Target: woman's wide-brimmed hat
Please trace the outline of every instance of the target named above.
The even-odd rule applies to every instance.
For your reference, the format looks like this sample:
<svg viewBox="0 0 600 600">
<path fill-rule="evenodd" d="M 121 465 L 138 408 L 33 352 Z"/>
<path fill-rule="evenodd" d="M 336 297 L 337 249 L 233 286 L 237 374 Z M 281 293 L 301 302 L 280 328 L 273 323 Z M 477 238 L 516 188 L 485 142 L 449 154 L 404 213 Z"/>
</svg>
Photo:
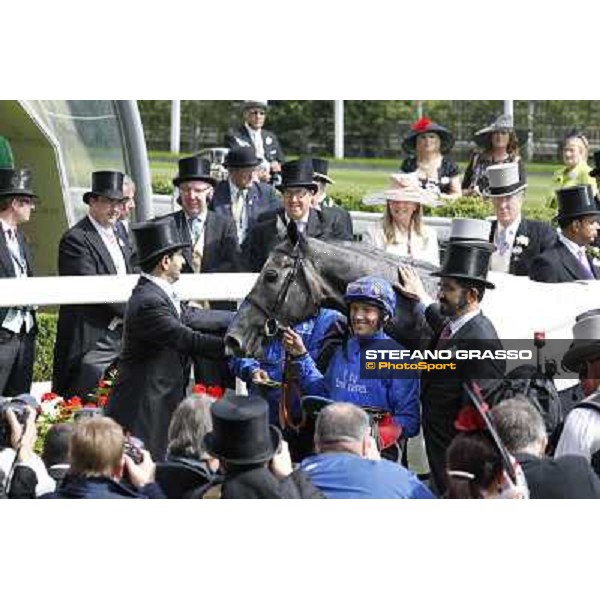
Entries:
<svg viewBox="0 0 600 600">
<path fill-rule="evenodd" d="M 31 198 L 37 198 L 37 194 L 33 192 L 31 184 L 32 179 L 31 172 L 27 169 L 0 168 L 0 197 L 15 196 L 27 196 Z"/>
<path fill-rule="evenodd" d="M 430 274 L 437 277 L 447 277 L 462 280 L 466 280 L 475 281 L 483 284 L 486 288 L 493 289 L 496 287 L 491 283 L 487 279 L 491 255 L 496 247 L 489 242 L 477 241 L 453 241 L 449 243 L 442 268 L 438 271 Z"/>
<path fill-rule="evenodd" d="M 265 400 L 257 396 L 234 396 L 229 398 L 225 398 L 212 404 L 211 411 L 213 430 L 204 435 L 203 443 L 208 453 L 217 458 L 233 465 L 242 465 L 257 464 L 267 462 L 278 452 L 282 439 L 280 431 L 268 423 L 268 405 Z"/>
<path fill-rule="evenodd" d="M 512 162 L 492 165 L 486 169 L 485 173 L 489 183 L 488 187 L 483 193 L 484 196 L 489 198 L 509 196 L 517 193 L 527 188 L 526 176 L 522 161 Z"/>
<path fill-rule="evenodd" d="M 489 125 L 479 130 L 474 134 L 473 138 L 476 144 L 483 148 L 490 146 L 491 142 L 491 135 L 495 132 L 507 132 L 514 131 L 519 146 L 523 145 L 528 140 L 528 131 L 521 129 L 514 129 L 513 120 L 510 115 L 500 115 Z"/>
<path fill-rule="evenodd" d="M 389 201 L 397 201 L 414 202 L 423 205 L 433 207 L 439 206 L 441 203 L 437 200 L 436 195 L 429 190 L 422 187 L 415 173 L 405 174 L 400 173 L 391 175 L 390 180 L 390 188 L 374 193 L 362 199 L 363 205 L 384 205 Z"/>
<path fill-rule="evenodd" d="M 454 136 L 449 130 L 442 126 L 429 120 L 428 118 L 424 117 L 414 123 L 411 127 L 409 132 L 402 141 L 402 149 L 408 154 L 414 155 L 416 150 L 416 141 L 419 135 L 426 133 L 434 133 L 438 135 L 440 139 L 440 150 L 443 155 L 450 151 L 454 144 Z"/>
<path fill-rule="evenodd" d="M 92 197 L 102 196 L 116 202 L 122 202 L 125 198 L 123 192 L 124 173 L 117 171 L 97 171 L 92 173 L 92 186 L 90 191 L 86 192 L 83 196 L 83 200 L 87 205 Z"/>
<path fill-rule="evenodd" d="M 578 371 L 583 361 L 594 356 L 600 357 L 600 315 L 597 310 L 585 312 L 576 318 L 576 322 L 573 328 L 573 336 L 574 340 L 569 349 L 565 354 L 562 361 L 563 367 L 569 371 L 574 372 Z"/>
</svg>

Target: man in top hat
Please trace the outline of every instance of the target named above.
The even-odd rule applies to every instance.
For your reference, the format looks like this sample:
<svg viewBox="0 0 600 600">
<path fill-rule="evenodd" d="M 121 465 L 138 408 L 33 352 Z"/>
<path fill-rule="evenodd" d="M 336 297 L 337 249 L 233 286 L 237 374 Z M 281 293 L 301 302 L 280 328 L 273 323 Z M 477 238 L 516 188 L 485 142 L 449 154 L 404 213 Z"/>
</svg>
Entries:
<svg viewBox="0 0 600 600">
<path fill-rule="evenodd" d="M 185 396 L 191 357 L 205 357 L 224 361 L 224 346 L 221 338 L 196 332 L 187 324 L 192 320 L 194 311 L 181 304 L 172 286 L 178 280 L 184 264 L 183 250 L 188 243 L 182 240 L 173 218 L 164 218 L 133 226 L 132 231 L 137 251 L 137 257 L 142 273 L 126 307 L 122 349 L 118 366 L 118 374 L 107 408 L 107 414 L 116 420 L 126 430 L 143 441 L 155 460 L 163 460 L 166 448 L 168 429 L 172 413 Z"/>
<path fill-rule="evenodd" d="M 335 183 L 328 175 L 329 164 L 327 160 L 318 158 L 312 158 L 314 174 L 314 180 L 317 185 L 317 190 L 313 198 L 313 202 L 312 206 L 317 210 L 321 210 L 331 215 L 332 227 L 333 236 L 337 239 L 353 241 L 353 226 L 351 217 L 348 211 L 342 207 L 337 205 L 327 193 L 327 185 Z"/>
<path fill-rule="evenodd" d="M 217 181 L 210 174 L 210 162 L 206 159 L 195 156 L 179 159 L 178 175 L 173 179 L 173 183 L 179 190 L 177 201 L 182 209 L 166 216 L 174 218 L 182 239 L 186 244 L 183 250 L 184 262 L 183 273 L 235 272 L 238 266 L 239 250 L 235 223 L 231 216 L 207 210 Z"/>
<path fill-rule="evenodd" d="M 600 226 L 598 220 L 600 216 L 600 209 L 596 203 L 590 186 L 584 185 L 579 185 L 557 190 L 558 209 L 557 220 L 561 230 L 554 245 L 534 259 L 530 272 L 530 278 L 535 281 L 556 283 L 580 280 L 591 280 L 600 279 L 600 267 L 589 251 L 591 245 L 597 237 Z"/>
<path fill-rule="evenodd" d="M 565 422 L 564 427 L 555 452 L 555 457 L 566 455 L 581 455 L 590 460 L 595 471 L 600 475 L 600 310 L 592 310 L 577 316 L 573 331 L 574 340 L 562 360 L 563 367 L 569 371 L 579 373 L 580 384 L 584 397 L 570 412 Z"/>
<path fill-rule="evenodd" d="M 220 497 L 224 499 L 273 499 L 282 498 L 278 476 L 287 476 L 291 471 L 291 460 L 279 429 L 268 423 L 268 405 L 264 400 L 255 396 L 233 396 L 214 403 L 211 407 L 213 430 L 204 435 L 203 444 L 209 454 L 217 458 L 225 475 L 221 490 Z M 288 463 L 283 471 L 277 468 L 283 463 Z M 274 457 L 279 464 L 273 465 Z"/>
<path fill-rule="evenodd" d="M 134 252 L 131 234 L 131 221 L 134 216 L 136 185 L 130 176 L 125 173 L 123 184 L 123 195 L 124 199 L 120 206 L 120 214 L 115 229 L 117 233 L 127 245 L 131 256 Z"/>
<path fill-rule="evenodd" d="M 209 208 L 217 213 L 234 219 L 236 226 L 239 244 L 243 248 L 248 236 L 249 231 L 253 229 L 261 213 L 275 211 L 281 207 L 281 202 L 272 186 L 256 180 L 255 175 L 256 170 L 261 163 L 252 147 L 237 146 L 230 150 L 225 159 L 224 165 L 228 171 L 228 178 L 216 185 Z"/>
<path fill-rule="evenodd" d="M 491 258 L 491 270 L 522 276 L 528 276 L 534 258 L 554 245 L 557 240 L 557 235 L 547 223 L 523 218 L 521 212 L 525 191 L 527 186 L 525 172 L 520 167 L 521 161 L 490 166 L 486 171 L 488 184 L 483 195 L 492 201 L 497 219 L 492 223 L 490 241 L 497 246 Z"/>
<path fill-rule="evenodd" d="M 257 225 L 251 233 L 248 242 L 248 250 L 243 257 L 246 262 L 246 267 L 249 271 L 257 272 L 261 270 L 271 251 L 275 246 L 286 238 L 288 223 L 294 222 L 299 232 L 305 237 L 313 237 L 321 239 L 336 239 L 332 230 L 331 215 L 312 208 L 313 197 L 317 190 L 317 186 L 314 182 L 314 173 L 311 159 L 300 159 L 284 163 L 282 171 L 282 183 L 278 187 L 282 193 L 283 203 L 283 209 L 273 212 L 260 215 Z"/>
<path fill-rule="evenodd" d="M 99 304 L 94 305 L 65 305 L 60 307 L 54 351 L 53 389 L 57 393 L 66 397 L 77 395 L 84 399 L 97 385 L 105 370 L 119 355 L 124 304 Z M 124 173 L 114 171 L 97 171 L 92 174 L 92 189 L 84 194 L 83 201 L 88 207 L 88 215 L 62 235 L 59 246 L 58 267 L 59 275 L 125 275 L 132 272 L 128 246 L 116 232 L 115 226 L 120 215 L 120 206 L 124 199 L 123 190 Z"/>
<path fill-rule="evenodd" d="M 20 278 L 32 276 L 32 255 L 25 238 L 19 227 L 30 220 L 37 196 L 31 189 L 31 173 L 25 169 L 0 168 L 0 278 Z M 29 393 L 31 386 L 34 360 L 35 338 L 37 328 L 35 312 L 31 306 L 0 308 L 0 396 L 15 396 L 22 393 Z"/>
<path fill-rule="evenodd" d="M 269 164 L 272 176 L 281 173 L 281 166 L 285 159 L 281 146 L 277 137 L 273 132 L 263 129 L 265 123 L 268 106 L 265 101 L 245 101 L 243 107 L 243 115 L 244 123 L 241 127 L 225 135 L 225 145 L 231 149 L 236 146 L 253 147 L 259 160 Z"/>
<path fill-rule="evenodd" d="M 416 309 L 424 312 L 427 321 L 434 333 L 431 349 L 442 350 L 499 350 L 502 346 L 493 324 L 482 312 L 480 306 L 486 289 L 494 289 L 494 285 L 487 281 L 490 258 L 494 248 L 488 241 L 453 241 L 449 245 L 442 269 L 431 274 L 441 278 L 437 304 L 428 296 L 416 271 L 408 266 L 399 268 L 401 280 L 397 290 L 417 302 Z M 457 433 L 454 423 L 460 412 L 470 404 L 462 383 L 479 385 L 484 398 L 504 375 L 505 361 L 490 358 L 465 362 L 457 361 L 457 371 L 452 374 L 423 373 L 421 380 L 422 421 L 428 459 L 437 491 L 442 495 L 446 487 L 445 458 L 446 450 Z"/>
<path fill-rule="evenodd" d="M 235 223 L 230 215 L 220 213 L 207 209 L 217 181 L 210 174 L 210 162 L 206 159 L 195 156 L 179 159 L 178 174 L 173 180 L 173 184 L 180 190 L 177 201 L 181 206 L 181 210 L 166 216 L 173 217 L 183 243 L 182 251 L 184 259 L 182 273 L 213 273 L 218 272 L 231 273 L 239 270 L 239 247 Z M 225 365 L 218 365 L 210 361 L 194 359 L 194 376 L 196 381 L 208 385 L 226 386 L 228 377 Z M 213 302 L 210 307 L 228 310 L 236 310 L 235 302 Z"/>
</svg>

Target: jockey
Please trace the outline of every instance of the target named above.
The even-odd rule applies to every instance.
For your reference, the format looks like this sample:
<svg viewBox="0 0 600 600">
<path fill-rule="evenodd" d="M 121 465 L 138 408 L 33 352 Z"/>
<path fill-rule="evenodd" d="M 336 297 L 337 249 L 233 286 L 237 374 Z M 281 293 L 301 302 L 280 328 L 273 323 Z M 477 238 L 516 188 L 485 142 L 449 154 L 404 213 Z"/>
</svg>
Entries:
<svg viewBox="0 0 600 600">
<path fill-rule="evenodd" d="M 415 375 L 383 379 L 361 377 L 361 349 L 368 343 L 378 341 L 392 341 L 383 331 L 383 325 L 396 311 L 396 297 L 391 285 L 381 277 L 367 276 L 349 284 L 344 298 L 348 309 L 350 335 L 345 343 L 336 350 L 324 375 L 319 369 L 305 347 L 300 336 L 289 328 L 283 335 L 283 343 L 287 350 L 294 357 L 294 366 L 298 374 L 299 384 L 304 394 L 324 396 L 338 402 L 348 402 L 364 408 L 389 413 L 396 425 L 396 437 L 410 438 L 418 434 L 420 425 L 419 395 L 420 391 L 419 378 Z M 405 349 L 394 341 L 395 347 L 400 350 Z"/>
<path fill-rule="evenodd" d="M 248 384 L 248 392 L 252 395 L 259 395 L 269 403 L 269 423 L 280 427 L 279 416 L 279 403 L 281 395 L 281 390 L 277 383 L 281 384 L 283 380 L 284 358 L 285 351 L 280 336 L 274 338 L 264 349 L 264 356 L 260 361 L 253 358 L 229 358 L 229 367 L 236 376 Z M 328 360 L 332 354 L 332 347 L 341 341 L 345 327 L 345 318 L 336 310 L 321 308 L 316 316 L 307 319 L 293 326 L 293 330 L 299 335 L 313 360 L 323 368 L 326 368 Z M 301 408 L 298 394 L 294 394 L 292 402 L 292 415 L 295 420 L 301 419 Z"/>
</svg>

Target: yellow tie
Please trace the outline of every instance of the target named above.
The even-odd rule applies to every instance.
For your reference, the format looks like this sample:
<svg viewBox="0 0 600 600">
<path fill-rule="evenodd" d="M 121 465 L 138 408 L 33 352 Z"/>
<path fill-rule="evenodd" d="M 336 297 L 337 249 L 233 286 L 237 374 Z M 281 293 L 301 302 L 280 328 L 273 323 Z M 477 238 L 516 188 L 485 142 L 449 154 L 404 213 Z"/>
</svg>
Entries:
<svg viewBox="0 0 600 600">
<path fill-rule="evenodd" d="M 239 189 L 236 198 L 232 204 L 232 212 L 234 220 L 236 224 L 236 227 L 240 227 L 240 220 L 242 212 L 242 209 L 244 201 L 244 191 Z"/>
</svg>

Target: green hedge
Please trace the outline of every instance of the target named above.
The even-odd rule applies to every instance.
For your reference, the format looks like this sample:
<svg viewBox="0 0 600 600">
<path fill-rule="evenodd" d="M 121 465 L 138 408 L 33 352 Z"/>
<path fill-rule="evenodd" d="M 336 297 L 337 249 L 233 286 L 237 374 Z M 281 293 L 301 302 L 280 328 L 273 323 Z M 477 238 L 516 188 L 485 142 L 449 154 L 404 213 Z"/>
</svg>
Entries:
<svg viewBox="0 0 600 600">
<path fill-rule="evenodd" d="M 37 318 L 39 330 L 37 337 L 36 348 L 36 359 L 34 365 L 33 376 L 33 380 L 37 382 L 52 380 L 53 356 L 53 352 L 56 335 L 57 319 L 58 317 L 56 313 L 38 313 Z"/>
</svg>

